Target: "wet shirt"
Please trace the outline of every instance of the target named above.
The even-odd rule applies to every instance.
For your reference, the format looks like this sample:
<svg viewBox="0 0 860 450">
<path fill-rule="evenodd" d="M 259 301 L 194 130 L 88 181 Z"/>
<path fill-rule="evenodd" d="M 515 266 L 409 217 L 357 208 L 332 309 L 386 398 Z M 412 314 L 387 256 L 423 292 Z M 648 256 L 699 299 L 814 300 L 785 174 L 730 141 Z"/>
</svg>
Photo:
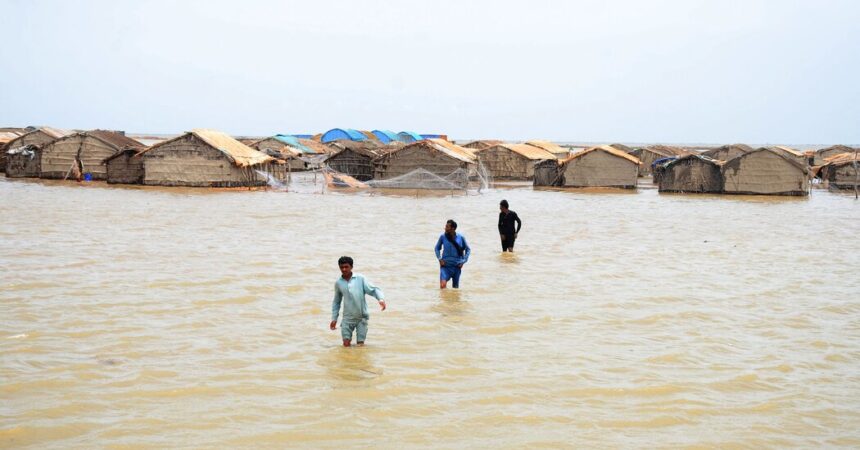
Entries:
<svg viewBox="0 0 860 450">
<path fill-rule="evenodd" d="M 365 294 L 375 297 L 378 301 L 384 299 L 384 295 L 381 289 L 375 286 L 371 283 L 362 275 L 354 273 L 348 281 L 341 277 L 339 277 L 334 286 L 334 296 L 332 306 L 332 321 L 337 321 L 342 304 L 343 306 L 343 319 L 351 321 L 369 318 L 368 309 Z"/>
<path fill-rule="evenodd" d="M 439 237 L 435 247 L 435 252 L 437 259 L 445 261 L 446 265 L 457 265 L 464 264 L 468 261 L 471 251 L 470 247 L 463 236 L 457 233 L 454 238 L 459 245 L 464 248 L 464 252 L 463 256 L 459 256 L 457 249 L 451 241 L 450 242 L 444 233 Z"/>
<path fill-rule="evenodd" d="M 511 235 L 519 232 L 521 228 L 522 223 L 516 212 L 510 210 L 506 213 L 500 211 L 499 217 L 498 228 L 500 234 Z"/>
</svg>

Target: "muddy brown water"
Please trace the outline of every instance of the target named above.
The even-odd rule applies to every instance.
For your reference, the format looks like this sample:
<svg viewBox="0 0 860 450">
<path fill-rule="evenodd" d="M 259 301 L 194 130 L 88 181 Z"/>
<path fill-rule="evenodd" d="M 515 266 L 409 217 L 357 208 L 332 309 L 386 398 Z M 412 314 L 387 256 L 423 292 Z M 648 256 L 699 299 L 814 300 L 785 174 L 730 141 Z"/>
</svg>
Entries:
<svg viewBox="0 0 860 450">
<path fill-rule="evenodd" d="M 815 190 L 809 198 L 660 195 L 653 188 L 623 193 L 494 189 L 478 195 L 368 195 L 132 188 L 0 178 L 0 448 L 186 447 L 435 448 L 610 447 L 860 447 L 860 247 L 857 240 L 860 206 L 851 196 Z M 344 349 L 328 324 L 337 257 L 353 255 L 357 270 L 385 289 L 390 310 L 372 309 L 367 347 Z M 433 246 L 447 218 L 455 218 L 474 250 L 458 291 L 439 292 Z M 495 223 L 500 199 L 506 198 L 525 223 L 514 255 L 500 255 Z"/>
</svg>

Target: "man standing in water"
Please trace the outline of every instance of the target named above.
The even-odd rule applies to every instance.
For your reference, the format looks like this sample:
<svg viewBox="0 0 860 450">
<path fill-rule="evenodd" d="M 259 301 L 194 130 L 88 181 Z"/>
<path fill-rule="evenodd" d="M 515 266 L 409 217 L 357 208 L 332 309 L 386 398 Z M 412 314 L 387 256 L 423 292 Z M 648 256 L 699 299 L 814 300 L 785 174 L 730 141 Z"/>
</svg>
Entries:
<svg viewBox="0 0 860 450">
<path fill-rule="evenodd" d="M 453 279 L 453 288 L 459 288 L 459 282 L 463 265 L 468 261 L 471 250 L 464 236 L 456 233 L 457 223 L 453 220 L 447 220 L 445 227 L 445 231 L 439 238 L 435 247 L 435 253 L 440 265 L 440 289 L 446 289 L 448 280 Z"/>
<path fill-rule="evenodd" d="M 383 312 L 386 308 L 383 291 L 372 284 L 362 275 L 352 272 L 353 260 L 350 256 L 341 256 L 337 262 L 342 275 L 336 282 L 334 288 L 334 297 L 332 305 L 332 319 L 330 323 L 330 329 L 335 331 L 340 310 L 343 303 L 343 317 L 341 323 L 343 346 L 350 347 L 353 333 L 355 332 L 358 346 L 363 346 L 366 338 L 369 316 L 365 295 L 369 294 L 377 299 Z"/>
<path fill-rule="evenodd" d="M 500 211 L 498 224 L 498 228 L 500 235 L 503 252 L 513 252 L 514 244 L 522 225 L 522 223 L 516 212 L 509 210 L 509 205 L 506 199 L 500 202 Z"/>
</svg>

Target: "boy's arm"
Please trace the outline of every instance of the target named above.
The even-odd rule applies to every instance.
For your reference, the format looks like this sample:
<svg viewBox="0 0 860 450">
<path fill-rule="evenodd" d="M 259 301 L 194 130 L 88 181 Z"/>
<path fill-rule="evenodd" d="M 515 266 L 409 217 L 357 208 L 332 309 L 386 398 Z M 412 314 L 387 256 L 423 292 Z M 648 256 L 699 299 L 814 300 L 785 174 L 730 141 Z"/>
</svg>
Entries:
<svg viewBox="0 0 860 450">
<path fill-rule="evenodd" d="M 468 262 L 471 253 L 471 249 L 467 242 L 465 237 L 462 237 L 465 251 L 464 254 L 464 264 Z"/>
<path fill-rule="evenodd" d="M 517 227 L 515 233 L 515 234 L 519 232 L 522 226 L 522 222 L 518 215 L 515 216 L 515 221 L 517 225 Z"/>
<path fill-rule="evenodd" d="M 339 289 L 336 281 L 334 288 L 335 292 L 332 304 L 332 317 L 330 325 L 330 329 L 335 329 L 342 301 L 342 294 Z"/>
<path fill-rule="evenodd" d="M 435 251 L 436 258 L 437 260 L 441 260 L 442 259 L 441 252 L 440 252 L 443 246 L 443 239 L 441 235 L 438 240 L 434 249 Z"/>
<path fill-rule="evenodd" d="M 363 288 L 365 293 L 372 296 L 378 300 L 378 301 L 383 312 L 386 308 L 386 304 L 384 300 L 384 294 L 382 290 L 378 287 L 373 285 L 367 278 L 363 278 Z"/>
</svg>

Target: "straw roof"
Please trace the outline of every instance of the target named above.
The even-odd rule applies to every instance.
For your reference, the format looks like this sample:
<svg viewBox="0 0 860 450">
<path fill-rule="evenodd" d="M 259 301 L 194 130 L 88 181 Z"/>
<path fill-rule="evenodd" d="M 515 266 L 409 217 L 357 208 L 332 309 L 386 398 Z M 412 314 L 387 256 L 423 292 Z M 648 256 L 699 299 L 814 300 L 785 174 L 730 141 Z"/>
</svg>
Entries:
<svg viewBox="0 0 860 450">
<path fill-rule="evenodd" d="M 613 143 L 608 146 L 624 152 L 628 153 L 634 149 L 626 145 L 619 143 Z"/>
<path fill-rule="evenodd" d="M 372 159 L 383 155 L 391 151 L 388 148 L 382 147 L 377 144 L 372 142 L 362 141 L 338 140 L 327 144 L 331 150 L 328 152 L 332 154 L 327 159 L 335 156 L 347 150 L 349 150 L 361 155 L 366 156 Z"/>
<path fill-rule="evenodd" d="M 482 152 L 497 147 L 504 148 L 509 150 L 531 160 L 536 160 L 557 159 L 554 154 L 542 148 L 527 144 L 499 144 L 480 151 Z"/>
<path fill-rule="evenodd" d="M 816 153 L 828 152 L 833 151 L 838 149 L 839 153 L 844 153 L 853 152 L 854 150 L 853 148 L 843 145 L 835 145 L 829 147 L 817 150 L 814 152 Z"/>
<path fill-rule="evenodd" d="M 329 153 L 333 150 L 328 146 L 318 141 L 312 139 L 308 139 L 298 138 L 298 142 L 307 148 L 312 150 L 318 154 L 324 154 Z"/>
<path fill-rule="evenodd" d="M 0 145 L 4 144 L 20 136 L 17 132 L 0 132 Z"/>
<path fill-rule="evenodd" d="M 500 140 L 476 140 L 462 145 L 462 147 L 467 148 L 474 150 L 482 150 L 504 142 Z"/>
<path fill-rule="evenodd" d="M 566 148 L 552 142 L 543 140 L 530 140 L 525 142 L 525 144 L 530 146 L 537 147 L 546 151 L 554 154 L 561 153 L 569 153 L 569 149 Z"/>
<path fill-rule="evenodd" d="M 126 136 L 122 133 L 104 130 L 92 130 L 79 133 L 80 134 L 94 137 L 114 147 L 118 150 L 128 149 L 126 148 L 135 149 L 142 149 L 146 147 L 143 144 L 131 138 Z"/>
<path fill-rule="evenodd" d="M 698 154 L 687 153 L 665 163 L 664 167 L 668 168 L 681 162 L 686 160 L 693 159 L 701 160 L 701 161 L 719 166 L 725 165 L 725 161 L 714 159 L 710 157 Z"/>
<path fill-rule="evenodd" d="M 143 154 L 167 144 L 183 138 L 189 135 L 193 135 L 201 140 L 211 147 L 221 152 L 234 164 L 239 167 L 246 167 L 270 162 L 275 160 L 275 158 L 258 151 L 222 132 L 216 130 L 204 129 L 193 129 L 193 130 L 175 138 L 154 145 L 138 153 Z"/>
<path fill-rule="evenodd" d="M 679 147 L 658 144 L 645 147 L 645 149 L 668 157 L 671 156 L 676 156 L 685 155 L 690 153 L 689 151 Z"/>
<path fill-rule="evenodd" d="M 786 146 L 773 146 L 772 149 L 788 153 L 790 155 L 798 157 L 802 157 L 805 155 L 801 152 Z"/>
<path fill-rule="evenodd" d="M 641 165 L 641 161 L 637 158 L 612 146 L 606 145 L 600 145 L 602 146 L 592 147 L 572 155 L 560 161 L 560 164 L 566 164 L 573 160 L 595 151 L 602 151 L 627 160 L 637 165 Z"/>
<path fill-rule="evenodd" d="M 825 165 L 841 165 L 847 163 L 851 163 L 856 160 L 860 162 L 860 152 L 856 152 L 852 150 L 851 152 L 842 153 L 829 157 L 825 159 Z"/>
<path fill-rule="evenodd" d="M 466 162 L 475 162 L 476 158 L 475 154 L 471 150 L 455 144 L 446 140 L 438 138 L 426 139 L 435 146 L 447 154 L 457 155 L 456 157 Z"/>
</svg>

